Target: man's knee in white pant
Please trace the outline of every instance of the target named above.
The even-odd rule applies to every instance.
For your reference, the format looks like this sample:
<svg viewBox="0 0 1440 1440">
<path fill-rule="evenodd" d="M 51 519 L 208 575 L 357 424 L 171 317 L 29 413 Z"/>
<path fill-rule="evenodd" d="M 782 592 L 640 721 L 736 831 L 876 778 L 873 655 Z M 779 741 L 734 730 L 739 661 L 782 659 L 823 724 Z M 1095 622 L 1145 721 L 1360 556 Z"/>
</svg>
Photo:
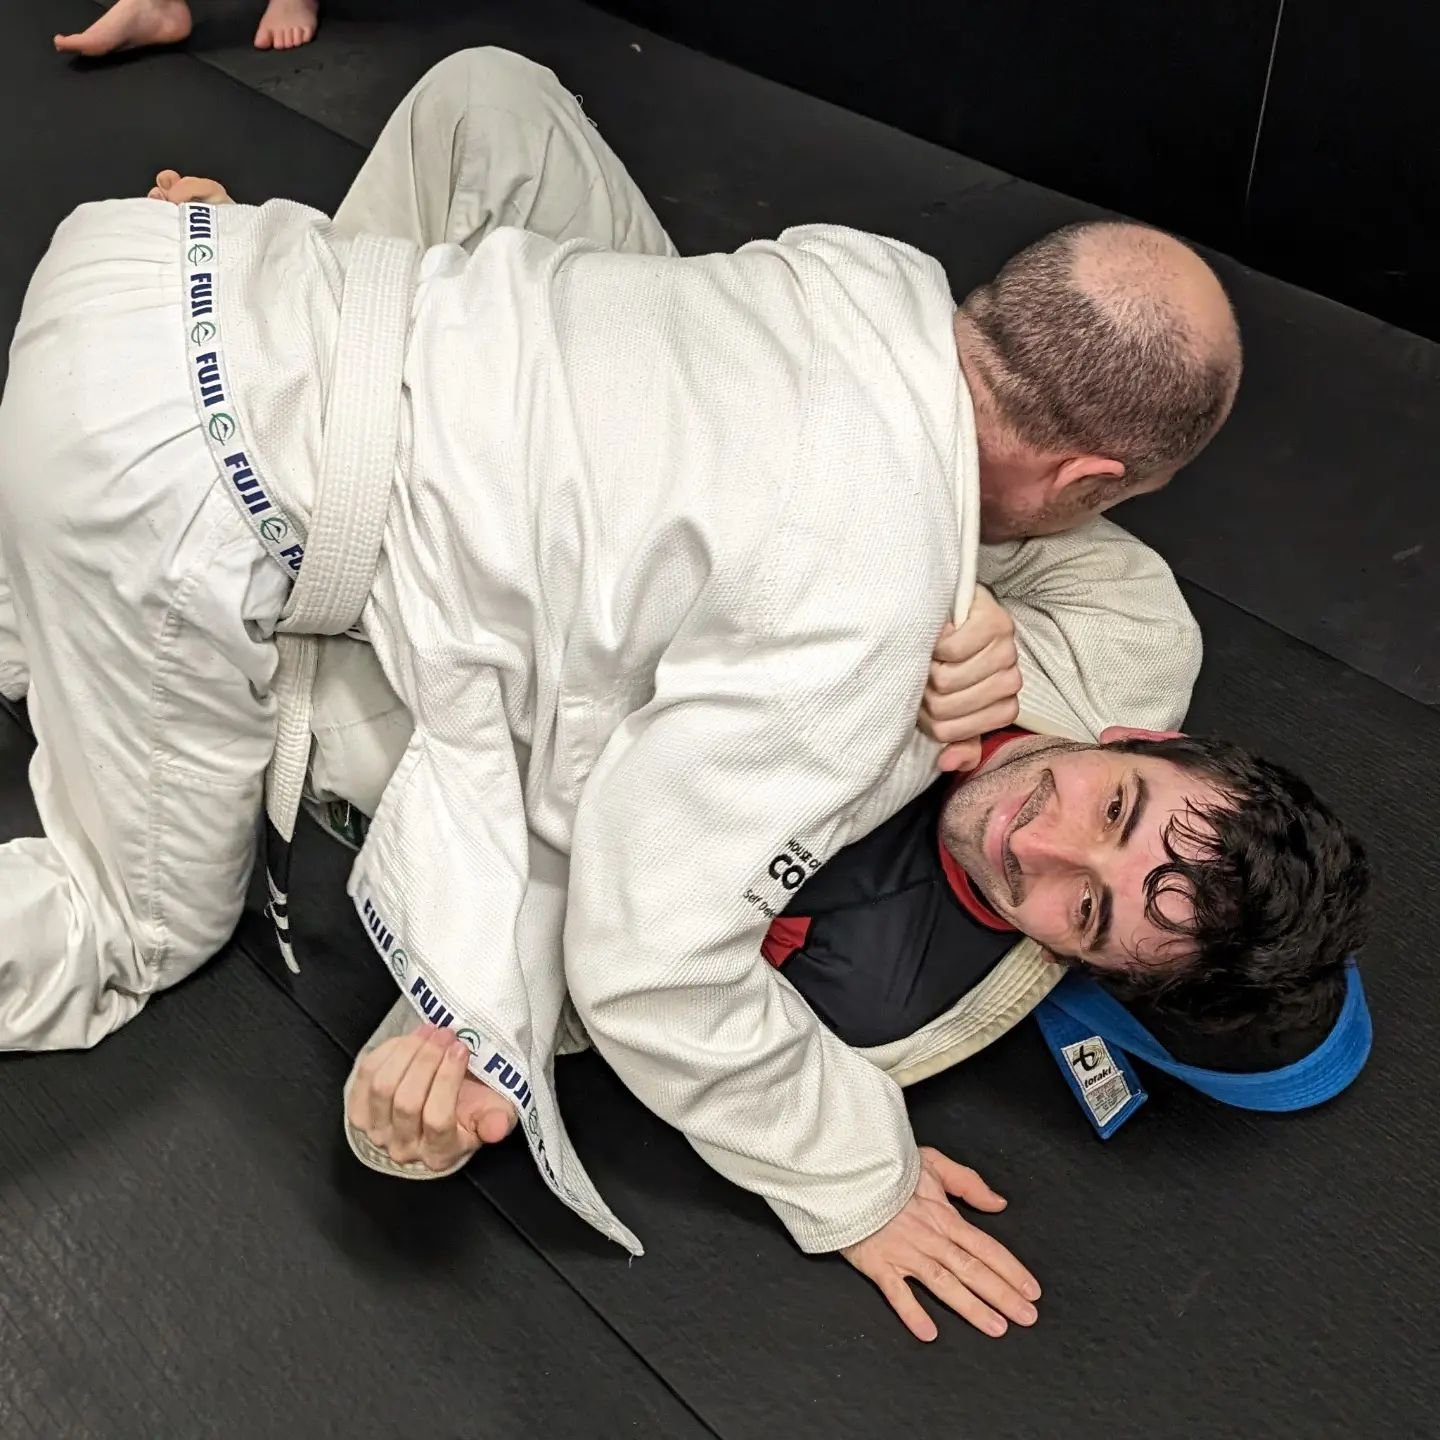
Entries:
<svg viewBox="0 0 1440 1440">
<path fill-rule="evenodd" d="M 243 900 L 204 902 L 196 896 L 196 903 L 182 916 L 171 916 L 166 931 L 158 988 L 167 988 L 192 974 L 222 951 L 230 939 L 243 913 Z"/>
<path fill-rule="evenodd" d="M 453 112 L 457 118 L 470 105 L 493 107 L 536 122 L 554 114 L 557 107 L 575 107 L 577 102 L 552 71 L 527 58 L 498 47 L 479 47 L 454 53 L 434 65 L 418 83 L 416 103 L 434 112 Z"/>
<path fill-rule="evenodd" d="M 9 443 L 17 453 L 41 456 L 41 463 L 32 465 L 0 464 L 0 523 L 5 535 L 4 552 L 0 560 L 12 575 L 22 560 L 31 567 L 41 558 L 74 544 L 76 503 L 71 491 L 43 461 L 48 457 L 30 428 L 10 422 L 0 432 L 0 444 Z"/>
</svg>

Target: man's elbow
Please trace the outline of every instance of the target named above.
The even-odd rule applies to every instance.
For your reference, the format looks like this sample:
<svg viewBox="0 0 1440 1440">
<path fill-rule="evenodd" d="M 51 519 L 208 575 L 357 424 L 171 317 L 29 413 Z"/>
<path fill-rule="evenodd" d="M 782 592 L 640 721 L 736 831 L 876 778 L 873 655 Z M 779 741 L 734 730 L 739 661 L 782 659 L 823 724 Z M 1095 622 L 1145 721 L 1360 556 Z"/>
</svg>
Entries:
<svg viewBox="0 0 1440 1440">
<path fill-rule="evenodd" d="M 1147 550 L 1145 584 L 1139 587 L 1131 613 L 1129 653 L 1125 663 L 1132 691 L 1122 723 L 1160 730 L 1178 729 L 1187 714 L 1203 661 L 1204 646 L 1201 630 L 1172 572 L 1160 557 Z"/>
<path fill-rule="evenodd" d="M 572 941 L 567 935 L 564 965 L 567 991 L 575 1012 L 597 1048 L 604 1052 L 608 1042 L 625 1043 L 625 1030 L 635 1021 L 634 1003 L 647 987 L 637 984 L 630 967 L 616 958 L 615 952 L 608 947 Z"/>
<path fill-rule="evenodd" d="M 1189 709 L 1193 693 L 1203 662 L 1204 647 L 1201 628 L 1176 588 L 1176 610 L 1163 625 L 1163 643 L 1157 650 L 1156 700 L 1167 712 L 1161 728 L 1175 728 L 1182 724 Z"/>
<path fill-rule="evenodd" d="M 577 1014 L 587 1030 L 591 1030 L 597 1021 L 603 1021 L 605 1009 L 612 1002 L 615 987 L 613 975 L 607 979 L 603 972 L 604 968 L 587 959 L 587 954 L 593 954 L 585 945 L 571 945 L 566 938 L 564 968 L 568 994 Z"/>
</svg>

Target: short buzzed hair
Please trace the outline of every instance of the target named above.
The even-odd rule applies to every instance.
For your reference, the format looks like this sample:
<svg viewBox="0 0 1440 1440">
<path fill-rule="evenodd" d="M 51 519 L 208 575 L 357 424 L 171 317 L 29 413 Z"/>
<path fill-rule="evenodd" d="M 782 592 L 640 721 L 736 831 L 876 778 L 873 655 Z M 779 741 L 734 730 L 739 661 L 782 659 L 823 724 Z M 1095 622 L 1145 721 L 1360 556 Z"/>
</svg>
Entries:
<svg viewBox="0 0 1440 1440">
<path fill-rule="evenodd" d="M 1055 231 L 1013 256 L 994 279 L 971 293 L 961 308 L 982 342 L 979 367 L 1004 421 L 1026 445 L 1049 453 L 1069 451 L 1102 456 L 1125 465 L 1124 487 L 1175 471 L 1194 457 L 1222 424 L 1238 383 L 1239 347 L 1207 345 L 1183 310 L 1165 295 L 1139 285 L 1116 287 L 1115 294 L 1090 294 L 1076 281 L 1077 251 L 1086 236 L 1114 222 L 1084 222 Z M 1134 232 L 1179 245 L 1150 227 L 1132 226 Z"/>
</svg>

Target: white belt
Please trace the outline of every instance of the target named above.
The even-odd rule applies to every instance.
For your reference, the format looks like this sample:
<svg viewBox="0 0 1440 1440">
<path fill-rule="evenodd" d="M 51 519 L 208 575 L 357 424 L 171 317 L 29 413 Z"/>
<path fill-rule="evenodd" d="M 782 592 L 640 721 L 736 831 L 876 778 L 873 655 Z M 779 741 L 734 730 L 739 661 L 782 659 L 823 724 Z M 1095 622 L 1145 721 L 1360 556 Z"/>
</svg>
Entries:
<svg viewBox="0 0 1440 1440">
<path fill-rule="evenodd" d="M 279 661 L 274 685 L 279 706 L 276 743 L 265 786 L 271 909 L 286 964 L 298 970 L 288 934 L 288 853 L 303 792 L 311 749 L 311 702 L 321 636 L 342 634 L 357 625 L 373 584 L 396 465 L 402 374 L 420 253 L 411 242 L 366 236 L 353 241 L 346 269 L 320 463 L 308 526 L 283 504 L 272 479 L 261 471 L 226 369 L 219 289 L 224 282 L 220 216 L 213 206 L 181 206 L 181 244 L 186 276 L 185 328 L 197 408 L 218 469 L 235 504 L 263 547 L 295 582 L 277 631 Z"/>
</svg>

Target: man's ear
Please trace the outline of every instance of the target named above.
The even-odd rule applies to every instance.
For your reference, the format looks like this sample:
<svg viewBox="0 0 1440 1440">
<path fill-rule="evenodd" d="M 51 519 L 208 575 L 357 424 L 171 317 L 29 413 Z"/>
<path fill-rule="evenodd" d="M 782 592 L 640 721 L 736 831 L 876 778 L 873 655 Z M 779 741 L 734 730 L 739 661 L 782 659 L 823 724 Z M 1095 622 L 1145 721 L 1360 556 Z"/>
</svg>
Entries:
<svg viewBox="0 0 1440 1440">
<path fill-rule="evenodd" d="M 1122 462 L 1097 455 L 1073 456 L 1061 462 L 1053 472 L 1052 490 L 1057 496 L 1077 485 L 1082 486 L 1082 492 L 1099 487 L 1113 488 L 1116 482 L 1125 476 L 1125 468 Z"/>
<path fill-rule="evenodd" d="M 1100 733 L 1099 744 L 1106 745 L 1125 740 L 1160 741 L 1184 738 L 1184 732 L 1178 731 L 1162 732 L 1133 727 L 1111 726 Z"/>
</svg>

